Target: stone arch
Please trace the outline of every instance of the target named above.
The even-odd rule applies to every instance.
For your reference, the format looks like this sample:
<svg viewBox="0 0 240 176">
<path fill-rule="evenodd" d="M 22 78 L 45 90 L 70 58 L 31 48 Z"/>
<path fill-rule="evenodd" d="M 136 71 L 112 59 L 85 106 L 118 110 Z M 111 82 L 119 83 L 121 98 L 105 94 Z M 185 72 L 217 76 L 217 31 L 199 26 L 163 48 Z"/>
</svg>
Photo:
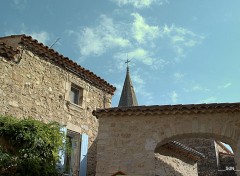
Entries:
<svg viewBox="0 0 240 176">
<path fill-rule="evenodd" d="M 98 145 L 102 150 L 98 150 L 98 162 L 102 164 L 97 167 L 97 172 L 101 173 L 104 168 L 105 170 L 104 174 L 113 173 L 120 170 L 128 174 L 132 174 L 151 175 L 154 163 L 154 152 L 157 146 L 168 142 L 177 138 L 195 137 L 208 138 L 213 138 L 228 144 L 232 147 L 237 165 L 237 169 L 240 169 L 240 103 L 228 103 L 224 104 L 210 104 L 188 105 L 147 106 L 131 107 L 114 108 L 98 110 L 93 113 L 99 118 L 99 128 Z M 104 149 L 103 146 L 107 146 L 111 149 Z"/>
<path fill-rule="evenodd" d="M 200 138 L 213 138 L 220 141 L 224 142 L 232 146 L 234 152 L 236 152 L 238 143 L 240 140 L 240 128 L 236 125 L 235 121 L 231 120 L 231 114 L 200 114 L 196 115 L 195 114 L 191 115 L 180 115 L 168 117 L 163 117 L 168 120 L 162 120 L 159 124 L 159 126 L 155 125 L 155 129 L 152 134 L 156 133 L 155 138 L 158 144 L 163 144 L 176 138 L 195 138 L 193 137 Z M 237 118 L 234 115 L 233 118 Z M 240 121 L 240 115 L 239 118 Z"/>
<path fill-rule="evenodd" d="M 240 169 L 239 164 L 239 157 L 240 153 L 239 142 L 240 131 L 238 126 L 236 124 L 234 119 L 234 115 L 230 114 L 211 114 L 211 116 L 208 114 L 198 114 L 200 115 L 189 117 L 180 116 L 176 117 L 170 117 L 169 121 L 165 121 L 158 130 L 155 131 L 158 133 L 165 133 L 159 137 L 155 139 L 157 142 L 155 150 L 160 146 L 174 140 L 186 138 L 197 138 L 214 139 L 229 144 L 232 148 L 234 152 L 234 158 L 236 165 L 236 169 L 238 170 Z M 182 121 L 176 121 L 176 118 L 180 118 Z M 161 128 L 165 126 L 165 129 Z"/>
<path fill-rule="evenodd" d="M 155 150 L 160 146 L 161 146 L 171 141 L 182 139 L 191 138 L 195 138 L 210 139 L 214 139 L 225 143 L 230 145 L 234 152 L 237 148 L 237 141 L 233 140 L 233 139 L 228 137 L 228 136 L 219 135 L 208 133 L 194 133 L 196 134 L 190 133 L 192 134 L 187 133 L 185 134 L 180 134 L 174 135 L 170 137 L 165 138 L 165 139 L 160 142 L 157 143 Z"/>
<path fill-rule="evenodd" d="M 154 151 L 155 157 L 155 173 L 162 175 L 168 175 L 173 172 L 175 176 L 176 175 L 211 175 L 216 175 L 220 173 L 224 173 L 223 171 L 219 171 L 227 167 L 229 168 L 235 166 L 234 164 L 233 155 L 229 156 L 227 160 L 230 161 L 227 165 L 226 160 L 221 158 L 226 157 L 226 154 L 219 155 L 219 145 L 217 141 L 220 141 L 229 144 L 233 148 L 232 146 L 236 146 L 236 142 L 229 138 L 225 136 L 215 135 L 207 133 L 202 133 L 190 134 L 186 134 L 176 135 L 165 139 L 157 144 Z M 200 147 L 195 144 L 204 144 L 203 146 L 208 148 Z M 171 167 L 174 167 L 174 172 L 172 171 Z M 194 153 L 199 152 L 201 153 Z"/>
</svg>

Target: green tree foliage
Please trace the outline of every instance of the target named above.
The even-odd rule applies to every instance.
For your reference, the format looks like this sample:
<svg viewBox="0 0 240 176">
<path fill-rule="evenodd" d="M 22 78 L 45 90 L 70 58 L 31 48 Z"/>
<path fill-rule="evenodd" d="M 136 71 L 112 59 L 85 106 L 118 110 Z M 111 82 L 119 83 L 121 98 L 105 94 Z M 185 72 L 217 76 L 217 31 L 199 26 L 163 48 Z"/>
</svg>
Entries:
<svg viewBox="0 0 240 176">
<path fill-rule="evenodd" d="M 59 160 L 59 155 L 58 157 L 59 150 L 63 148 L 64 135 L 59 132 L 60 126 L 58 123 L 54 122 L 46 124 L 40 121 L 31 118 L 23 119 L 18 119 L 13 117 L 9 117 L 0 115 L 0 175 L 3 176 L 49 176 L 49 175 L 53 176 L 58 175 L 58 170 L 56 167 L 56 165 Z"/>
</svg>

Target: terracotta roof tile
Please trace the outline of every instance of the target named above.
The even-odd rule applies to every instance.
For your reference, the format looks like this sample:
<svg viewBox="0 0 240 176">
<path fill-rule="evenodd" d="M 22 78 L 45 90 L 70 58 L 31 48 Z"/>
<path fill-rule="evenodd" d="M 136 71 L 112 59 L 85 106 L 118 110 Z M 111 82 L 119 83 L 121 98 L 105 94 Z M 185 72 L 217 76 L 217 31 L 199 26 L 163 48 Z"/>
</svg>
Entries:
<svg viewBox="0 0 240 176">
<path fill-rule="evenodd" d="M 14 35 L 0 38 L 0 55 L 9 59 L 12 59 L 15 54 L 19 53 L 18 47 L 21 45 L 25 48 L 30 50 L 35 54 L 39 55 L 40 56 L 44 59 L 58 66 L 68 70 L 80 77 L 91 84 L 113 95 L 116 89 L 116 88 L 111 85 L 101 78 L 90 71 L 85 69 L 79 65 L 75 62 L 74 62 L 67 57 L 65 57 L 47 46 L 46 46 L 34 39 L 30 36 L 27 36 L 23 34 L 24 35 Z"/>
<path fill-rule="evenodd" d="M 97 117 L 97 118 L 103 115 L 103 116 L 107 114 L 108 116 L 110 115 L 114 116 L 125 115 L 129 115 L 129 116 L 138 114 L 139 115 L 158 115 L 185 114 L 190 114 L 195 113 L 193 114 L 203 113 L 224 112 L 240 112 L 240 103 L 216 103 L 212 104 L 190 104 L 184 105 L 180 104 L 176 105 L 163 105 L 143 106 L 122 107 L 116 107 L 104 109 L 98 109 L 94 111 L 93 110 L 93 115 Z"/>
<path fill-rule="evenodd" d="M 1 42 L 0 45 L 0 56 L 7 58 L 13 58 L 14 56 L 15 55 L 19 53 L 19 50 L 17 50 L 10 46 L 7 46 L 5 43 Z"/>
</svg>

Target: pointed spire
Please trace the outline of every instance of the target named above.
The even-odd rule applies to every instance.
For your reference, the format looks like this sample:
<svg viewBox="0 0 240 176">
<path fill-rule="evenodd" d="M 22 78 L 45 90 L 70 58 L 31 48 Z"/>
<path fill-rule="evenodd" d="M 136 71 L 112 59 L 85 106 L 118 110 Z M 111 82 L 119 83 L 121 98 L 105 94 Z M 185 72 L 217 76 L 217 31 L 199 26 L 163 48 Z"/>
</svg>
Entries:
<svg viewBox="0 0 240 176">
<path fill-rule="evenodd" d="M 134 106 L 138 106 L 137 98 L 136 97 L 133 86 L 130 76 L 129 69 L 129 62 L 130 62 L 127 58 L 127 61 L 125 62 L 127 65 L 127 69 L 126 76 L 124 84 L 121 95 L 118 107 L 125 107 Z"/>
</svg>

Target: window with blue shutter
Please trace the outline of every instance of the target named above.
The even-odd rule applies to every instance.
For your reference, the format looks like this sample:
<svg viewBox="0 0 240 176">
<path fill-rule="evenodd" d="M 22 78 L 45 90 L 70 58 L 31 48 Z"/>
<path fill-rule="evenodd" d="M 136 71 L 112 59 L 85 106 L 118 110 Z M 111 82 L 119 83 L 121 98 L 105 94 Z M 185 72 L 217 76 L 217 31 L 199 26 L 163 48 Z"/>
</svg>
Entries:
<svg viewBox="0 0 240 176">
<path fill-rule="evenodd" d="M 57 166 L 63 174 L 67 176 L 71 176 L 74 174 L 78 173 L 79 176 L 87 176 L 87 163 L 88 143 L 88 135 L 84 134 L 80 134 L 73 131 L 69 130 L 68 131 L 66 127 L 61 127 L 60 132 L 64 134 L 66 138 L 63 142 L 65 144 L 65 148 L 59 151 L 59 162 Z"/>
<path fill-rule="evenodd" d="M 68 149 L 67 153 L 66 151 L 65 162 L 65 167 L 64 174 L 68 176 L 70 176 L 78 174 L 79 170 L 79 162 L 80 144 L 80 134 L 74 131 L 68 130 L 67 131 Z"/>
</svg>

